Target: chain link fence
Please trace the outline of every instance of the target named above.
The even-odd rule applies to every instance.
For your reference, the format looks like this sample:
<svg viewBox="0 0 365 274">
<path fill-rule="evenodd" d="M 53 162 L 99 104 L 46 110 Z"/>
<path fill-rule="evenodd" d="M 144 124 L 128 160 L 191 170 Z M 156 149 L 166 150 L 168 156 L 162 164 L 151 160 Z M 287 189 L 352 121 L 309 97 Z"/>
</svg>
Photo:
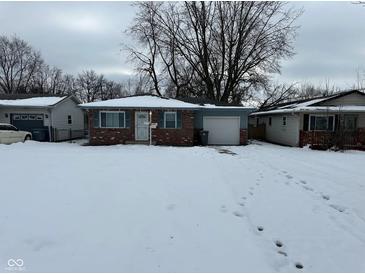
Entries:
<svg viewBox="0 0 365 274">
<path fill-rule="evenodd" d="M 54 142 L 66 141 L 70 140 L 86 138 L 87 136 L 87 131 L 83 129 L 78 130 L 66 129 L 53 128 L 53 134 L 52 138 Z"/>
</svg>

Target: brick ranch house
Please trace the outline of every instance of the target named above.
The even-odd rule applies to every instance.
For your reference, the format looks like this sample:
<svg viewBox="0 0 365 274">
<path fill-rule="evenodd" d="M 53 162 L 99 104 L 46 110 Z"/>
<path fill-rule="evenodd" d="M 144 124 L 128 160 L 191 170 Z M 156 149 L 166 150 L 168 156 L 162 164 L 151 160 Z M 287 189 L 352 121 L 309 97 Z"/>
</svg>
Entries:
<svg viewBox="0 0 365 274">
<path fill-rule="evenodd" d="M 301 100 L 283 104 L 277 105 L 268 109 L 250 114 L 250 127 L 264 127 L 264 139 L 270 142 L 291 146 L 297 146 L 302 147 L 308 145 L 314 148 L 327 148 L 333 146 L 338 146 L 346 148 L 365 149 L 365 93 L 358 90 L 353 90 L 349 91 L 341 92 L 332 95 L 308 100 Z"/>
<path fill-rule="evenodd" d="M 152 95 L 137 95 L 97 102 L 81 104 L 80 107 L 86 111 L 88 117 L 89 133 L 89 143 L 92 145 L 109 145 L 118 144 L 151 143 L 161 145 L 191 146 L 199 143 L 199 134 L 200 130 L 205 130 L 209 131 L 208 144 L 221 145 L 242 145 L 247 143 L 247 135 L 248 115 L 253 109 L 241 106 L 221 106 L 210 104 L 195 104 L 173 99 Z"/>
</svg>

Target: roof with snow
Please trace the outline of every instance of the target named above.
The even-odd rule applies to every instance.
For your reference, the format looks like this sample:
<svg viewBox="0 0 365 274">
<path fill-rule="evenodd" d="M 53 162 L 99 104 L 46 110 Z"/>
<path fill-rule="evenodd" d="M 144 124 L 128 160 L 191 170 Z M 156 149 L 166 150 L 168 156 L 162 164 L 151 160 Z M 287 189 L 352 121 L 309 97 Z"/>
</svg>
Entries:
<svg viewBox="0 0 365 274">
<path fill-rule="evenodd" d="M 321 106 L 320 103 L 333 99 L 345 96 L 352 93 L 358 93 L 365 96 L 365 94 L 358 90 L 351 90 L 349 91 L 341 92 L 334 94 L 317 98 L 301 100 L 294 101 L 286 103 L 276 105 L 267 109 L 252 113 L 251 115 L 257 115 L 274 114 L 287 113 L 302 112 L 315 111 L 320 112 L 331 111 L 333 112 L 338 111 L 361 112 L 365 111 L 365 106 L 353 105 L 329 106 Z"/>
<path fill-rule="evenodd" d="M 185 102 L 180 100 L 169 98 L 153 95 L 137 95 L 135 96 L 130 96 L 116 99 L 112 99 L 103 101 L 96 102 L 86 103 L 79 105 L 83 108 L 156 108 L 179 109 L 251 109 L 246 107 L 240 106 L 226 105 L 204 104 L 200 104 Z"/>
<path fill-rule="evenodd" d="M 41 96 L 43 97 L 36 97 L 20 99 L 10 99 L 0 100 L 0 106 L 7 107 L 51 107 L 55 105 L 65 99 L 68 96 L 58 97 L 54 96 L 50 97 Z"/>
</svg>

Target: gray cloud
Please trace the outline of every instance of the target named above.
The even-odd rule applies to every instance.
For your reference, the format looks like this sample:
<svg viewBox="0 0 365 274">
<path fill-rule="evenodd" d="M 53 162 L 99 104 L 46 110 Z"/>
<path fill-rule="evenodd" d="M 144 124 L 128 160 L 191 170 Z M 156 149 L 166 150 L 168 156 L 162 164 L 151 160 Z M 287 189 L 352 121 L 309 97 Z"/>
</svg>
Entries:
<svg viewBox="0 0 365 274">
<path fill-rule="evenodd" d="M 343 88 L 348 88 L 356 82 L 356 69 L 365 69 L 365 8 L 355 5 L 350 2 L 299 2 L 294 5 L 304 7 L 304 13 L 297 23 L 301 26 L 298 32 L 298 36 L 294 44 L 297 54 L 291 59 L 282 63 L 282 74 L 276 78 L 283 81 L 311 81 L 319 84 L 327 80 L 336 85 Z"/>
<path fill-rule="evenodd" d="M 58 67 L 69 73 L 77 73 L 85 69 L 94 69 L 112 79 L 117 80 L 127 78 L 133 71 L 133 65 L 127 62 L 126 52 L 121 51 L 121 43 L 129 40 L 122 32 L 131 23 L 136 9 L 127 2 L 0 2 L 0 33 L 7 35 L 15 34 L 24 39 L 41 51 L 43 56 L 47 63 Z M 282 74 L 274 77 L 279 81 L 291 82 L 296 81 L 309 81 L 317 83 L 322 83 L 327 79 L 345 89 L 356 82 L 356 69 L 360 68 L 365 70 L 365 8 L 348 2 L 296 2 L 291 5 L 304 8 L 304 13 L 297 22 L 301 27 L 294 45 L 297 54 L 291 59 L 282 62 Z"/>
</svg>

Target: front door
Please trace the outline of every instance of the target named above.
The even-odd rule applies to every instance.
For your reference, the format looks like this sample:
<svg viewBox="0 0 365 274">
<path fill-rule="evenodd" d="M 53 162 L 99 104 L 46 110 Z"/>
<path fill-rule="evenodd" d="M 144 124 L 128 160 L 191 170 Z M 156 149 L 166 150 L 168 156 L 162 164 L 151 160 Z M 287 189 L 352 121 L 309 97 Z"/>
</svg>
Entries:
<svg viewBox="0 0 365 274">
<path fill-rule="evenodd" d="M 148 112 L 136 112 L 135 115 L 135 136 L 136 140 L 141 141 L 147 141 L 149 138 L 149 116 Z"/>
</svg>

